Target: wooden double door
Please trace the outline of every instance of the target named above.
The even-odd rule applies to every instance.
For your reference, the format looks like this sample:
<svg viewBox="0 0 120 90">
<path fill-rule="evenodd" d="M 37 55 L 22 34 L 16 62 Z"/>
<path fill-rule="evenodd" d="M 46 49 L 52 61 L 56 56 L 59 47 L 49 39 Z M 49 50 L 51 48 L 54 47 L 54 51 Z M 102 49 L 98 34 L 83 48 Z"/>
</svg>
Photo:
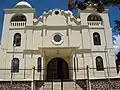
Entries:
<svg viewBox="0 0 120 90">
<path fill-rule="evenodd" d="M 54 59 L 50 60 L 47 66 L 47 80 L 51 80 L 52 79 L 56 80 L 65 79 L 69 79 L 69 74 L 68 65 L 66 61 L 64 59 L 60 58 L 52 58 Z"/>
</svg>

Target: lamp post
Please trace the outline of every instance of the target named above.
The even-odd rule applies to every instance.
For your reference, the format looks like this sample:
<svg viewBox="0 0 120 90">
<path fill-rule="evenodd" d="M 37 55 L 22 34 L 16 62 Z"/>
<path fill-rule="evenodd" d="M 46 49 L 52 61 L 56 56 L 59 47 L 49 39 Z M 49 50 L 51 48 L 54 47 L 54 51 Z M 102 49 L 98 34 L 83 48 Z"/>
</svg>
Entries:
<svg viewBox="0 0 120 90">
<path fill-rule="evenodd" d="M 13 79 L 12 81 L 13 77 L 13 72 L 11 70 L 11 85 L 10 83 L 11 87 L 11 90 L 12 90 Z"/>
<path fill-rule="evenodd" d="M 35 85 L 34 81 L 35 77 L 35 66 L 33 66 L 32 69 L 32 81 L 31 86 L 31 90 L 35 90 Z"/>
</svg>

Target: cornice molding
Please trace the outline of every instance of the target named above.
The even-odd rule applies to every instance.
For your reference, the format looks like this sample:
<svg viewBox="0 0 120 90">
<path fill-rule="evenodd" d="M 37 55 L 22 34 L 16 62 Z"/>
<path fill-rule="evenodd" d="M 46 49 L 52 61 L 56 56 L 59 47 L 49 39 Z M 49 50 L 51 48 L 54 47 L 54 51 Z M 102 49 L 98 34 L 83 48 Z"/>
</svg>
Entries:
<svg viewBox="0 0 120 90">
<path fill-rule="evenodd" d="M 10 9 L 4 9 L 4 12 L 7 13 L 35 13 L 35 11 L 36 13 L 35 8 L 14 8 Z"/>
<path fill-rule="evenodd" d="M 88 8 L 84 10 L 80 10 L 77 12 L 84 13 L 100 13 L 98 14 L 108 13 L 109 9 L 105 9 L 104 12 L 101 13 L 97 12 L 95 8 Z"/>
<path fill-rule="evenodd" d="M 74 26 L 70 25 L 62 26 L 51 26 L 43 25 L 41 26 L 26 26 L 26 30 L 30 29 L 30 30 L 34 29 L 32 30 L 39 30 L 37 29 L 42 30 L 42 29 L 51 30 L 62 30 L 68 29 L 72 28 L 70 29 L 75 30 L 88 29 L 89 28 L 88 25 L 84 25 Z"/>
</svg>

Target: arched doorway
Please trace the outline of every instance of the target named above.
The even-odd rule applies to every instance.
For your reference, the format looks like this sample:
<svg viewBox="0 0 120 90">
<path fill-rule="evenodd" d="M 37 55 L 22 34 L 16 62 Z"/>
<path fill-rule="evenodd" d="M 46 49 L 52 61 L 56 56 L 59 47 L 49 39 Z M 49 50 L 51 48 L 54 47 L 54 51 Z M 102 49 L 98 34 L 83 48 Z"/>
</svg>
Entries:
<svg viewBox="0 0 120 90">
<path fill-rule="evenodd" d="M 52 79 L 56 80 L 63 79 L 69 79 L 69 74 L 68 65 L 66 61 L 64 59 L 60 58 L 52 58 L 54 59 L 50 60 L 47 66 L 47 80 L 51 80 Z"/>
</svg>

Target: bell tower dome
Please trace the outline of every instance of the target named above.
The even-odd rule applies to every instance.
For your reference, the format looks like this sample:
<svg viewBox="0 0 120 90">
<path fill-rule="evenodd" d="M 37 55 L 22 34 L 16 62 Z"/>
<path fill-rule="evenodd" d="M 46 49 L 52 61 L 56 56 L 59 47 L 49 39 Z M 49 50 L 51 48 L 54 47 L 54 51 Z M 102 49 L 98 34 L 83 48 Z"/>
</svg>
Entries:
<svg viewBox="0 0 120 90">
<path fill-rule="evenodd" d="M 28 2 L 22 1 L 18 3 L 15 5 L 15 8 L 32 8 L 32 7 Z"/>
</svg>

